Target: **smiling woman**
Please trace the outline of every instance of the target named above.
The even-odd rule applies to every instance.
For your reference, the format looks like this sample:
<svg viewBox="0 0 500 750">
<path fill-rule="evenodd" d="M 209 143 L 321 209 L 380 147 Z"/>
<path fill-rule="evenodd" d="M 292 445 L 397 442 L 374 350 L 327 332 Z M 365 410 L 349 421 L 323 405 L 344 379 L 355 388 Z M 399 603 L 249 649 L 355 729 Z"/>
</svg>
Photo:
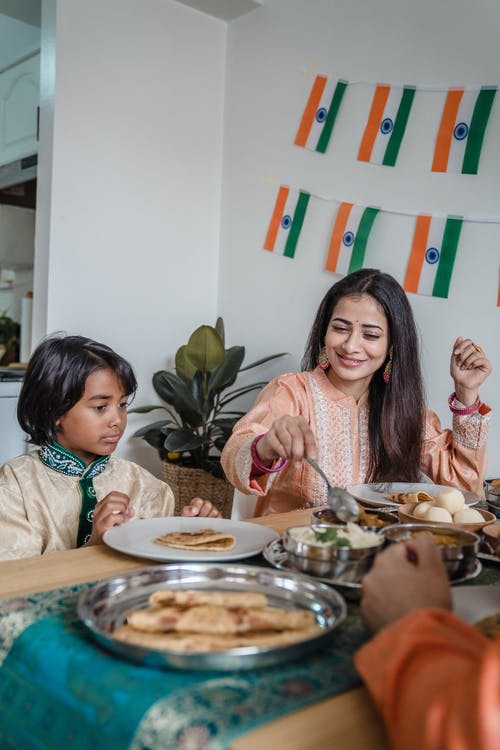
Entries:
<svg viewBox="0 0 500 750">
<path fill-rule="evenodd" d="M 238 422 L 223 452 L 222 463 L 228 479 L 241 491 L 260 495 L 256 515 L 326 504 L 326 486 L 303 459 L 306 455 L 315 458 L 333 484 L 345 487 L 350 484 L 391 481 L 419 481 L 423 472 L 437 483 L 457 486 L 480 493 L 486 464 L 485 444 L 490 409 L 479 401 L 478 388 L 492 369 L 480 347 L 468 339 L 457 338 L 450 365 L 455 388 L 450 407 L 454 415 L 452 430 L 442 430 L 437 415 L 425 409 L 416 326 L 405 292 L 392 276 L 373 269 L 362 269 L 345 277 L 331 287 L 320 304 L 312 327 L 303 361 L 303 372 L 279 376 L 265 388 L 248 414 Z"/>
</svg>

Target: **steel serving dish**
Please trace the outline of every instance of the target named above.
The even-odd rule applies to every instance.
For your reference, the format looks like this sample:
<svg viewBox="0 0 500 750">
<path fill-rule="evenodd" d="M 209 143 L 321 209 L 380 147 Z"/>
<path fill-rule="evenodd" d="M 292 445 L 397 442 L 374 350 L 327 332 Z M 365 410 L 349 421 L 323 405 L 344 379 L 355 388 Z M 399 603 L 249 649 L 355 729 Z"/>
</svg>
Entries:
<svg viewBox="0 0 500 750">
<path fill-rule="evenodd" d="M 347 611 L 343 597 L 325 584 L 307 578 L 299 574 L 260 567 L 235 564 L 193 564 L 162 565 L 143 569 L 99 582 L 81 595 L 78 605 L 78 614 L 95 639 L 104 647 L 121 657 L 143 665 L 162 668 L 174 668 L 190 670 L 227 670 L 261 668 L 304 656 L 326 645 L 332 638 L 334 631 L 346 617 Z M 127 611 L 147 607 L 149 595 L 156 590 L 166 588 L 223 591 L 249 591 L 266 594 L 269 605 L 289 609 L 307 609 L 312 610 L 321 629 L 318 634 L 301 641 L 276 647 L 245 647 L 207 653 L 152 650 L 117 640 L 112 635 L 114 629 L 125 623 Z"/>
<path fill-rule="evenodd" d="M 295 566 L 304 573 L 331 579 L 341 578 L 359 581 L 364 573 L 371 567 L 375 555 L 383 547 L 384 539 L 380 538 L 377 544 L 367 547 L 359 548 L 343 547 L 333 547 L 307 543 L 298 539 L 293 536 L 293 530 L 309 527 L 290 527 L 283 536 L 283 545 Z M 316 524 L 313 529 L 318 530 L 336 528 L 346 528 L 339 525 L 335 527 L 333 524 Z"/>
<path fill-rule="evenodd" d="M 484 485 L 486 500 L 488 510 L 494 514 L 498 518 L 500 518 L 500 479 L 485 480 Z"/>
<path fill-rule="evenodd" d="M 397 521 L 397 517 L 394 513 L 388 512 L 387 508 L 383 509 L 373 508 L 368 509 L 360 507 L 360 516 L 356 522 L 360 526 L 365 530 L 374 531 L 378 531 L 385 526 L 394 525 Z M 344 524 L 337 517 L 333 510 L 329 508 L 321 508 L 314 511 L 311 516 L 311 525 L 315 526 L 327 524 L 336 526 Z"/>
<path fill-rule="evenodd" d="M 389 543 L 398 542 L 411 539 L 415 533 L 427 531 L 432 534 L 441 551 L 441 555 L 449 576 L 451 580 L 470 576 L 477 567 L 477 556 L 480 540 L 478 534 L 449 525 L 425 523 L 412 523 L 410 524 L 401 524 L 384 528 L 381 533 Z M 444 538 L 451 540 L 451 544 L 444 544 Z"/>
</svg>

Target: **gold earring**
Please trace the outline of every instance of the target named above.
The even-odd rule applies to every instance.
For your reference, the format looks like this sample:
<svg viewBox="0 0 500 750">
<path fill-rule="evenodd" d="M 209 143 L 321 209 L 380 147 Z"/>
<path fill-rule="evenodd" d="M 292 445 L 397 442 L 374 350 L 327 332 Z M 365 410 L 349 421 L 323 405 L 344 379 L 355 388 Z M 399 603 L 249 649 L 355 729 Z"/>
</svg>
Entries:
<svg viewBox="0 0 500 750">
<path fill-rule="evenodd" d="M 327 352 L 325 347 L 324 345 L 320 351 L 320 353 L 318 359 L 318 366 L 324 371 L 326 371 L 330 365 L 330 364 Z"/>
<path fill-rule="evenodd" d="M 384 369 L 383 374 L 383 379 L 386 385 L 388 385 L 390 381 L 392 371 L 393 357 L 393 346 L 391 345 L 389 352 L 389 358 Z"/>
</svg>

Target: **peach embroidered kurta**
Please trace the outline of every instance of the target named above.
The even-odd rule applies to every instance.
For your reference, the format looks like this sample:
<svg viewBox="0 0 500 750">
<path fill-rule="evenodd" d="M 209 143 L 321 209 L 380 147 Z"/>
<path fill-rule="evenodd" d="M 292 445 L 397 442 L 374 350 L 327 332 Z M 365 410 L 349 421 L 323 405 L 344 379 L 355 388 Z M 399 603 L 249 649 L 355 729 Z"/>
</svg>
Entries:
<svg viewBox="0 0 500 750">
<path fill-rule="evenodd" d="M 383 715 L 393 750 L 497 750 L 500 745 L 500 638 L 491 641 L 449 612 L 435 609 L 426 609 L 409 614 L 384 629 L 355 655 L 355 665 Z"/>
<path fill-rule="evenodd" d="M 250 410 L 236 425 L 222 455 L 222 464 L 228 480 L 243 493 L 259 495 L 255 515 L 289 511 L 298 508 L 324 505 L 326 501 L 326 487 L 324 482 L 305 461 L 297 467 L 291 463 L 280 472 L 251 477 L 252 464 L 250 447 L 255 436 L 267 432 L 276 419 L 284 415 L 303 416 L 309 424 L 316 438 L 318 450 L 318 462 L 332 482 L 342 487 L 366 482 L 369 450 L 367 392 L 358 402 L 335 388 L 321 369 L 317 367 L 314 371 L 283 375 L 276 378 L 265 387 Z M 437 415 L 429 410 L 426 414 L 425 435 L 423 441 L 421 467 L 424 474 L 437 484 L 454 485 L 480 494 L 486 466 L 486 438 L 490 416 L 477 413 L 464 417 L 453 417 L 453 430 L 442 430 Z"/>
<path fill-rule="evenodd" d="M 44 465 L 38 456 L 38 451 L 33 451 L 9 462 L 0 468 L 0 561 L 38 555 L 48 552 L 75 548 L 82 498 L 78 477 L 67 476 Z M 94 487 L 98 501 L 102 499 L 111 491 L 117 491 L 127 494 L 135 511 L 135 518 L 173 515 L 174 506 L 173 494 L 169 486 L 135 463 L 111 455 L 105 471 L 94 478 Z"/>
</svg>

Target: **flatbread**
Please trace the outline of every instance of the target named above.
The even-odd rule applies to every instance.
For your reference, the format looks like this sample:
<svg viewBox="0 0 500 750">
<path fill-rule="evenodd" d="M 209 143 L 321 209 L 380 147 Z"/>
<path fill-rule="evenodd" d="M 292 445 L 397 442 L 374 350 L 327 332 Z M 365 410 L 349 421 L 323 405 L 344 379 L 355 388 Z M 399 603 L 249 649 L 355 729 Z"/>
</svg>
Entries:
<svg viewBox="0 0 500 750">
<path fill-rule="evenodd" d="M 418 492 L 396 493 L 389 493 L 386 497 L 393 502 L 404 504 L 411 503 L 417 503 L 427 501 L 433 501 L 436 499 L 431 495 L 424 491 Z"/>
<path fill-rule="evenodd" d="M 162 606 L 174 604 L 187 607 L 209 604 L 217 606 L 226 607 L 230 609 L 246 607 L 247 608 L 254 608 L 265 607 L 267 604 L 267 597 L 263 594 L 252 592 L 221 592 L 186 590 L 158 590 L 149 597 L 149 604 L 152 606 L 162 605 Z"/>
<path fill-rule="evenodd" d="M 211 529 L 201 529 L 191 532 L 173 532 L 161 535 L 153 540 L 156 543 L 178 549 L 185 549 L 194 551 L 211 550 L 230 550 L 236 545 L 236 538 L 232 535 Z"/>
<path fill-rule="evenodd" d="M 500 637 L 500 611 L 494 614 L 484 618 L 475 623 L 475 627 L 486 637 L 494 639 Z"/>
</svg>

